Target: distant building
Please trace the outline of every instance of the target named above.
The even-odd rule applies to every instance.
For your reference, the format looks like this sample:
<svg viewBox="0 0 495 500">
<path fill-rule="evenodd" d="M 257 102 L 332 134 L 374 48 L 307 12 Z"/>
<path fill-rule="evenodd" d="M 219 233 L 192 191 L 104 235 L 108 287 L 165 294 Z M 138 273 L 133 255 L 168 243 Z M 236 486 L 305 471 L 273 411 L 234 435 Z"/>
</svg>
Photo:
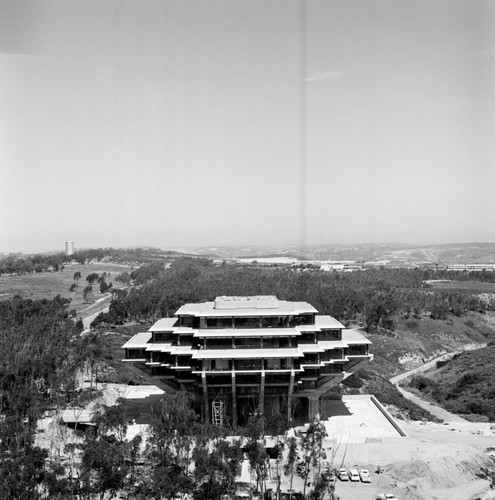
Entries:
<svg viewBox="0 0 495 500">
<path fill-rule="evenodd" d="M 74 254 L 75 253 L 74 248 L 74 242 L 72 241 L 66 241 L 65 244 L 65 254 L 68 256 L 70 256 Z"/>
<path fill-rule="evenodd" d="M 399 269 L 413 269 L 419 267 L 416 262 L 410 262 L 403 259 L 389 259 L 385 260 L 377 260 L 365 262 L 364 265 L 366 267 L 378 268 Z"/>
<path fill-rule="evenodd" d="M 212 302 L 186 304 L 177 311 L 174 318 L 161 318 L 146 332 L 138 333 L 124 345 L 126 361 L 154 380 L 155 384 L 169 393 L 183 389 L 194 395 L 197 410 L 202 412 L 204 418 L 217 423 L 222 413 L 235 421 L 245 421 L 248 416 L 259 409 L 265 414 L 284 413 L 291 419 L 297 407 L 299 414 L 312 418 L 318 412 L 319 398 L 372 359 L 369 349 L 371 342 L 358 331 L 347 329 L 331 316 L 320 316 L 315 308 L 306 302 L 292 302 L 279 300 L 274 296 L 218 297 Z"/>
<path fill-rule="evenodd" d="M 363 270 L 362 266 L 359 265 L 354 262 L 326 262 L 321 264 L 320 269 L 321 271 L 330 272 L 328 271 L 341 272 L 351 272 L 356 271 Z"/>
<path fill-rule="evenodd" d="M 447 266 L 447 270 L 454 271 L 474 271 L 478 272 L 485 271 L 495 271 L 495 264 L 451 264 Z"/>
</svg>

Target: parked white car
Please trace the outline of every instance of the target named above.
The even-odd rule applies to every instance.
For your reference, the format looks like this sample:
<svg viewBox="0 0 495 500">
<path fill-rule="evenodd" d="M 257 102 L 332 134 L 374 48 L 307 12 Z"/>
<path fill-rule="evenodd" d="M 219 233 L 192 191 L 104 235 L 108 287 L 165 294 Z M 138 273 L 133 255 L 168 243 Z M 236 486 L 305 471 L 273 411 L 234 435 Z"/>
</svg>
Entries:
<svg viewBox="0 0 495 500">
<path fill-rule="evenodd" d="M 367 483 L 371 482 L 371 478 L 368 470 L 366 469 L 360 469 L 359 472 L 359 476 L 360 478 L 363 483 Z"/>
<path fill-rule="evenodd" d="M 353 468 L 351 469 L 350 469 L 348 473 L 350 481 L 359 482 L 360 478 L 359 474 L 357 469 Z"/>
<path fill-rule="evenodd" d="M 342 468 L 338 470 L 338 478 L 342 481 L 348 481 L 349 479 L 349 477 L 346 469 Z"/>
</svg>

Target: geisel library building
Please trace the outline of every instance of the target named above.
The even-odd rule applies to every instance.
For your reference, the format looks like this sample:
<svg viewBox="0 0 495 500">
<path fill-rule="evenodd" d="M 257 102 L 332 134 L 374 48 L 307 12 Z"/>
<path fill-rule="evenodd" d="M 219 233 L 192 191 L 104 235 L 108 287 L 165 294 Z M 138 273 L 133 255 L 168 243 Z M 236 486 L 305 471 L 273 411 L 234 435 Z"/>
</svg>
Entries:
<svg viewBox="0 0 495 500">
<path fill-rule="evenodd" d="M 137 334 L 124 345 L 126 361 L 133 362 L 142 375 L 150 375 L 154 383 L 169 393 L 184 390 L 194 395 L 197 409 L 206 418 L 218 424 L 226 416 L 233 421 L 245 421 L 248 415 L 260 409 L 267 415 L 285 412 L 291 418 L 296 408 L 299 414 L 311 419 L 318 411 L 320 397 L 372 359 L 369 349 L 370 341 L 355 330 L 347 329 L 331 316 L 318 315 L 318 311 L 308 303 L 283 301 L 273 296 L 229 297 L 222 296 L 211 302 L 184 305 L 176 312 L 175 317 L 159 319 L 147 332 Z"/>
</svg>

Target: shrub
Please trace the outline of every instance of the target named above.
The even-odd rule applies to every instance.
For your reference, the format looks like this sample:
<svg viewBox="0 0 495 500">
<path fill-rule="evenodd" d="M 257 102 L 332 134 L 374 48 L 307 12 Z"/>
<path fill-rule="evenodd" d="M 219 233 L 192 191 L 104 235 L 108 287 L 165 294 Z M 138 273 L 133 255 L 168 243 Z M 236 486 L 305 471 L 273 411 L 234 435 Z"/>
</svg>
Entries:
<svg viewBox="0 0 495 500">
<path fill-rule="evenodd" d="M 481 380 L 480 376 L 472 372 L 469 372 L 465 374 L 457 381 L 456 387 L 459 391 L 469 385 L 475 384 L 481 381 Z"/>
<path fill-rule="evenodd" d="M 407 321 L 406 323 L 405 321 L 405 326 L 408 330 L 412 331 L 416 330 L 420 327 L 420 323 L 417 321 Z"/>
<path fill-rule="evenodd" d="M 343 381 L 343 385 L 344 385 L 349 388 L 358 389 L 364 386 L 363 380 L 357 375 L 355 373 L 354 375 L 349 377 Z"/>
<path fill-rule="evenodd" d="M 451 360 L 452 359 L 446 359 L 444 360 L 440 360 L 436 362 L 436 368 L 438 369 L 448 364 Z"/>
<path fill-rule="evenodd" d="M 411 378 L 409 385 L 409 386 L 418 390 L 426 392 L 428 390 L 432 390 L 435 388 L 436 384 L 430 379 L 421 375 L 416 375 Z"/>
</svg>

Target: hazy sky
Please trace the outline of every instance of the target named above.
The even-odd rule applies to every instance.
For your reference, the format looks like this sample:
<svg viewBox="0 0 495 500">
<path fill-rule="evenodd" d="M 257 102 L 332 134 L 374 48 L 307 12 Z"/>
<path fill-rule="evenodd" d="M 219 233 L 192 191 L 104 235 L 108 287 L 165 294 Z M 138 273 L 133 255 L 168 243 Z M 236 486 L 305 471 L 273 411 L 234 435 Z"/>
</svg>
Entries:
<svg viewBox="0 0 495 500">
<path fill-rule="evenodd" d="M 495 2 L 476 0 L 328 0 L 299 2 L 287 0 L 57 0 L 1 0 L 0 5 L 0 252 L 62 249 L 65 240 L 74 240 L 77 247 L 148 245 L 167 247 L 232 244 L 331 242 L 336 236 L 414 231 L 428 233 L 470 230 L 494 232 L 495 206 Z"/>
</svg>

